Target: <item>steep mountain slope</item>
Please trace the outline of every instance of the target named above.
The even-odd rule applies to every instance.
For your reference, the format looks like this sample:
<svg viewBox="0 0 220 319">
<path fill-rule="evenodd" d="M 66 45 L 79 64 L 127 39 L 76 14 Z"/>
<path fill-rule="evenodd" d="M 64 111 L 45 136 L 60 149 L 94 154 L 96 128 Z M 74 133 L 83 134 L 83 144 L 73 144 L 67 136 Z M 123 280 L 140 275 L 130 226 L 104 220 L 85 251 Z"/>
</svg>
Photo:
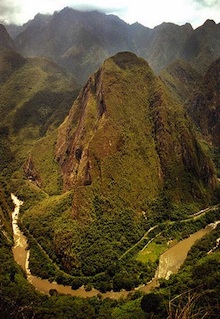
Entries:
<svg viewBox="0 0 220 319">
<path fill-rule="evenodd" d="M 137 202 L 138 193 L 144 200 L 149 192 L 148 185 L 151 187 L 152 197 L 157 196 L 162 185 L 169 179 L 173 188 L 181 188 L 181 181 L 176 182 L 180 175 L 188 174 L 189 170 L 206 179 L 208 171 L 201 172 L 198 164 L 202 159 L 202 153 L 198 153 L 198 159 L 194 151 L 194 147 L 199 148 L 181 109 L 178 105 L 172 106 L 173 102 L 162 85 L 153 75 L 145 62 L 137 59 L 135 55 L 123 53 L 107 61 L 95 76 L 91 78 L 68 118 L 61 128 L 57 148 L 57 156 L 63 171 L 64 183 L 64 189 L 70 189 L 75 185 L 85 186 L 95 183 L 98 178 L 102 193 L 111 194 L 110 180 L 120 188 L 117 196 L 127 199 L 130 195 L 131 203 Z M 134 197 L 130 194 L 130 188 L 126 189 L 126 185 L 132 185 L 133 191 L 137 188 L 137 192 L 133 193 Z M 180 114 L 178 123 L 172 124 L 176 112 Z M 191 153 L 192 159 L 186 158 Z M 144 167 L 146 158 L 148 166 Z M 122 180 L 122 170 L 125 175 Z M 123 169 L 124 164 L 129 166 Z M 138 110 L 135 108 L 138 103 Z"/>
<path fill-rule="evenodd" d="M 188 112 L 194 121 L 201 130 L 204 137 L 213 143 L 216 147 L 220 147 L 220 125 L 219 121 L 220 113 L 220 80 L 219 76 L 220 72 L 220 59 L 218 59 L 212 63 L 197 89 L 194 94 L 192 94 L 187 104 L 187 108 Z"/>
<path fill-rule="evenodd" d="M 163 70 L 160 74 L 161 79 L 162 79 L 171 92 L 181 103 L 185 103 L 185 102 L 197 87 L 201 81 L 202 77 L 199 73 L 190 66 L 190 64 L 183 60 L 178 59 L 173 62 Z"/>
<path fill-rule="evenodd" d="M 207 20 L 202 26 L 194 30 L 190 24 L 179 26 L 172 23 L 164 23 L 152 29 L 145 27 L 138 23 L 130 25 L 115 16 L 102 13 L 96 11 L 88 12 L 81 12 L 69 8 L 65 8 L 59 12 L 55 12 L 52 16 L 47 16 L 38 14 L 34 19 L 22 27 L 22 31 L 15 39 L 16 46 L 19 51 L 26 56 L 36 56 L 41 55 L 51 57 L 57 62 L 61 64 L 76 75 L 79 82 L 84 84 L 87 79 L 102 63 L 106 58 L 121 51 L 131 51 L 146 59 L 155 72 L 158 73 L 164 68 L 177 59 L 182 59 L 189 62 L 192 67 L 199 73 L 204 73 L 211 62 L 219 56 L 220 52 L 219 27 L 214 21 Z"/>
<path fill-rule="evenodd" d="M 15 71 L 21 67 L 25 62 L 25 58 L 11 50 L 3 48 L 0 48 L 0 83 L 3 84 L 13 73 Z"/>
<path fill-rule="evenodd" d="M 76 75 L 79 82 L 84 83 L 87 79 L 102 63 L 106 58 L 120 51 L 132 51 L 146 59 L 157 73 L 177 57 L 186 39 L 193 31 L 192 27 L 188 24 L 181 27 L 171 23 L 165 23 L 153 29 L 150 29 L 139 24 L 129 25 L 117 17 L 112 15 L 107 15 L 96 11 L 88 12 L 81 12 L 69 8 L 65 8 L 61 11 L 55 13 L 51 16 L 38 15 L 24 27 L 24 30 L 15 39 L 16 46 L 19 51 L 26 56 L 35 56 L 42 55 L 51 57 Z"/>
<path fill-rule="evenodd" d="M 129 26 L 129 38 L 132 43 L 133 51 L 134 52 L 139 56 L 143 56 L 144 58 L 144 52 L 148 50 L 149 48 L 149 39 L 152 33 L 152 29 L 146 27 L 137 22 Z"/>
<path fill-rule="evenodd" d="M 36 16 L 32 23 L 29 23 L 26 29 L 15 40 L 18 50 L 24 54 L 30 56 L 37 56 L 42 55 L 51 57 L 56 61 L 62 64 L 72 71 L 77 76 L 77 80 L 84 82 L 95 69 L 99 67 L 103 60 L 109 56 L 128 47 L 127 24 L 115 16 L 107 16 L 104 14 L 96 11 L 90 12 L 82 12 L 67 8 L 64 8 L 62 11 L 54 13 L 52 17 L 43 18 L 43 23 L 39 20 L 39 16 Z"/>
<path fill-rule="evenodd" d="M 189 37 L 185 43 L 179 56 L 184 59 L 190 63 L 192 67 L 200 73 L 204 75 L 207 71 L 207 70 L 210 65 L 210 63 L 217 59 L 220 55 L 220 24 L 216 24 L 213 20 L 207 20 L 204 24 L 196 29 Z"/>
<path fill-rule="evenodd" d="M 141 56 L 145 58 L 149 63 L 153 70 L 158 73 L 172 62 L 179 58 L 182 46 L 183 46 L 186 40 L 190 37 L 193 32 L 192 26 L 188 23 L 182 26 L 179 26 L 172 23 L 163 23 L 152 30 L 149 38 L 147 42 L 145 43 L 146 49 L 142 51 Z"/>
<path fill-rule="evenodd" d="M 22 46 L 22 53 L 26 56 L 39 56 L 43 55 L 44 49 L 46 53 L 46 49 L 51 41 L 51 39 L 47 38 L 45 42 L 44 37 L 45 36 L 42 36 L 44 32 L 44 30 L 50 22 L 52 18 L 52 17 L 47 15 L 37 14 L 34 18 L 34 19 L 27 22 L 27 23 L 22 26 L 22 30 L 18 34 L 16 38 L 15 36 L 16 47 L 19 51 L 21 44 Z M 7 27 L 10 32 L 10 26 L 7 26 Z M 25 32 L 24 36 L 21 35 Z M 28 45 L 27 47 L 27 43 L 28 41 Z M 26 41 L 25 39 L 26 36 Z"/>
<path fill-rule="evenodd" d="M 178 207 L 191 204 L 202 205 L 209 201 L 211 192 L 216 188 L 216 179 L 213 165 L 203 152 L 192 129 L 192 125 L 182 107 L 171 96 L 160 79 L 156 77 L 146 62 L 132 53 L 124 52 L 107 59 L 102 66 L 88 81 L 72 107 L 68 116 L 59 128 L 56 147 L 49 136 L 36 144 L 31 154 L 32 160 L 32 168 L 37 171 L 42 182 L 41 189 L 47 192 L 47 186 L 55 172 L 51 169 L 45 170 L 45 161 L 54 161 L 54 156 L 61 170 L 63 181 L 63 195 L 57 191 L 57 196 L 46 197 L 30 209 L 26 209 L 23 220 L 29 231 L 33 234 L 54 260 L 58 260 L 61 267 L 72 274 L 83 275 L 94 275 L 105 270 L 109 267 L 114 267 L 115 263 L 128 248 L 142 237 L 149 222 L 155 223 L 160 220 L 169 219 L 175 205 Z M 45 149 L 51 150 L 42 156 L 42 143 Z"/>
<path fill-rule="evenodd" d="M 70 107 L 78 91 L 78 87 L 72 77 L 65 72 L 61 67 L 57 65 L 51 60 L 44 58 L 32 58 L 26 59 L 14 51 L 1 48 L 0 53 L 0 109 L 1 123 L 0 127 L 1 137 L 0 145 L 1 163 L 2 170 L 13 163 L 12 159 L 19 159 L 20 155 L 25 156 L 27 151 L 35 141 L 59 125 L 68 113 Z"/>
<path fill-rule="evenodd" d="M 8 49 L 12 49 L 14 48 L 14 44 L 13 41 L 7 31 L 5 27 L 1 24 L 0 25 L 0 47 L 6 48 Z"/>
</svg>

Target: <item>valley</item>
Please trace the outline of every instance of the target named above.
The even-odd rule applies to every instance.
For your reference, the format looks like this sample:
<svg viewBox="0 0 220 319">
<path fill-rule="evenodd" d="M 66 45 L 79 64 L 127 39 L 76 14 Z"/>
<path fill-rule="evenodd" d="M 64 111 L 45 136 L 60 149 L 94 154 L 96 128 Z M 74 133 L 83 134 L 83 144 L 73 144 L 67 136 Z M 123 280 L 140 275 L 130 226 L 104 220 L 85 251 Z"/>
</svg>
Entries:
<svg viewBox="0 0 220 319">
<path fill-rule="evenodd" d="M 130 25 L 115 16 L 96 11 L 86 12 L 66 8 L 51 15 L 38 14 L 24 26 L 0 25 L 0 271 L 0 317 L 10 319 L 147 319 L 176 319 L 179 309 L 189 309 L 188 318 L 180 315 L 178 319 L 206 318 L 213 319 L 219 317 L 220 273 L 219 226 L 220 212 L 220 151 L 219 126 L 220 104 L 220 25 L 209 19 L 194 30 L 189 23 L 179 26 L 172 23 L 164 23 L 151 29 L 137 23 Z"/>
<path fill-rule="evenodd" d="M 19 215 L 20 206 L 23 204 L 16 196 L 12 194 L 12 197 L 15 208 L 12 214 L 12 221 L 15 245 L 13 248 L 13 253 L 15 261 L 21 266 L 26 273 L 28 281 L 38 290 L 43 293 L 50 294 L 50 291 L 55 291 L 58 293 L 86 298 L 96 296 L 101 294 L 103 298 L 109 298 L 118 299 L 127 297 L 130 292 L 134 292 L 134 290 L 128 291 L 121 291 L 117 292 L 113 291 L 102 293 L 96 289 L 86 290 L 83 286 L 75 290 L 73 290 L 71 286 L 66 286 L 58 284 L 32 275 L 29 268 L 29 262 L 30 250 L 28 250 L 28 245 L 27 240 L 18 227 L 17 222 Z M 215 223 L 207 225 L 206 228 L 200 230 L 179 242 L 172 247 L 167 249 L 159 258 L 159 264 L 154 276 L 149 282 L 135 289 L 136 291 L 140 290 L 146 293 L 159 286 L 159 279 L 163 278 L 165 279 L 169 279 L 170 275 L 177 272 L 186 258 L 188 252 L 193 244 L 207 234 L 217 227 L 219 222 L 215 222 Z M 218 207 L 213 207 L 194 214 L 192 218 L 196 217 L 197 218 L 205 212 L 214 210 Z M 141 251 L 141 253 L 146 254 L 146 249 L 149 243 L 155 240 L 160 233 L 154 236 L 145 246 Z M 145 235 L 146 236 L 157 226 L 153 226 Z M 137 246 L 140 242 L 140 240 L 136 244 Z M 130 250 L 134 248 L 131 246 Z M 122 254 L 121 258 L 123 258 Z"/>
</svg>

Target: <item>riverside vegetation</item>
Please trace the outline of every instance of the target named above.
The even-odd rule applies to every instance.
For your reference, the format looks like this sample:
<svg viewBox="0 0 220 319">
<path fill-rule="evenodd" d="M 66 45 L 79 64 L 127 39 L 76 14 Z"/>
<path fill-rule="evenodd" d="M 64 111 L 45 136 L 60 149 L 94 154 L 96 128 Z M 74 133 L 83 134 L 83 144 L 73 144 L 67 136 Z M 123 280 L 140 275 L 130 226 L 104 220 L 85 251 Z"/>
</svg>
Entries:
<svg viewBox="0 0 220 319">
<path fill-rule="evenodd" d="M 8 318 L 17 318 L 17 313 L 21 313 L 23 317 L 30 318 L 34 315 L 37 318 L 69 318 L 73 317 L 80 318 L 124 318 L 156 318 L 164 318 L 164 316 L 171 318 L 178 312 L 183 311 L 184 307 L 188 307 L 189 318 L 195 315 L 204 316 L 206 313 L 208 318 L 215 317 L 219 312 L 218 303 L 219 283 L 218 285 L 219 271 L 219 251 L 216 247 L 216 241 L 220 236 L 220 228 L 218 227 L 197 243 L 191 250 L 186 260 L 178 274 L 171 276 L 169 280 L 160 280 L 160 288 L 151 293 L 146 295 L 139 291 L 133 292 L 125 300 L 103 299 L 101 294 L 96 297 L 84 299 L 68 296 L 57 295 L 56 291 L 50 291 L 51 297 L 37 293 L 33 287 L 26 282 L 25 275 L 18 266 L 14 263 L 11 251 L 12 243 L 1 233 L 1 263 L 3 267 L 1 269 L 1 289 L 2 293 L 1 298 L 1 309 Z M 179 238 L 187 236 L 204 225 L 216 219 L 219 214 L 219 208 L 209 211 L 195 219 L 195 223 L 184 221 L 182 227 L 176 222 L 165 229 L 165 233 L 155 238 L 155 245 L 160 246 L 166 243 L 168 238 Z M 66 276 L 66 284 L 74 283 L 74 277 Z M 42 265 L 48 264 L 48 259 L 44 257 Z M 131 255 L 136 259 L 136 251 Z M 36 258 L 40 260 L 40 253 Z M 132 288 L 127 285 L 127 289 Z M 171 294 L 172 300 L 169 299 Z M 50 271 L 49 267 L 46 271 Z M 100 282 L 101 286 L 104 282 Z"/>
<path fill-rule="evenodd" d="M 31 250 L 30 267 L 34 274 L 77 288 L 83 284 L 89 289 L 95 287 L 102 292 L 110 290 L 131 289 L 150 280 L 154 274 L 160 253 L 166 249 L 168 241 L 181 239 L 210 223 L 219 219 L 219 209 L 211 210 L 195 219 L 190 215 L 202 208 L 219 203 L 219 196 L 215 166 L 193 129 L 193 125 L 183 107 L 172 97 L 163 83 L 153 73 L 146 62 L 130 53 L 121 53 L 107 60 L 99 70 L 89 80 L 79 95 L 64 122 L 56 129 L 57 123 L 46 126 L 46 134 L 41 135 L 43 125 L 36 135 L 25 135 L 25 127 L 34 132 L 39 123 L 25 121 L 18 131 L 13 131 L 13 121 L 5 122 L 2 137 L 4 144 L 5 161 L 1 175 L 4 190 L 1 194 L 1 219 L 3 223 L 1 234 L 1 312 L 9 318 L 30 317 L 41 318 L 162 318 L 167 315 L 171 318 L 190 301 L 191 317 L 201 312 L 212 318 L 218 313 L 219 277 L 219 252 L 217 247 L 212 253 L 206 254 L 214 247 L 219 236 L 219 227 L 203 239 L 203 243 L 195 246 L 178 274 L 173 276 L 167 281 L 162 280 L 160 288 L 145 296 L 139 291 L 130 294 L 126 300 L 102 299 L 102 295 L 89 299 L 83 299 L 60 295 L 51 290 L 51 296 L 43 296 L 35 291 L 27 282 L 21 269 L 14 263 L 11 250 L 13 244 L 10 227 L 10 215 L 11 205 L 8 201 L 8 195 L 12 189 L 24 203 L 21 210 L 20 225 L 28 238 Z M 154 236 L 153 247 L 149 246 L 149 258 L 141 259 L 140 251 Z M 41 119 L 43 123 L 51 123 L 49 116 Z M 21 139 L 24 143 L 18 147 L 17 142 Z M 152 226 L 156 226 L 152 231 L 145 235 Z M 203 279 L 195 274 L 204 274 Z M 197 293 L 202 288 L 203 294 Z"/>
</svg>

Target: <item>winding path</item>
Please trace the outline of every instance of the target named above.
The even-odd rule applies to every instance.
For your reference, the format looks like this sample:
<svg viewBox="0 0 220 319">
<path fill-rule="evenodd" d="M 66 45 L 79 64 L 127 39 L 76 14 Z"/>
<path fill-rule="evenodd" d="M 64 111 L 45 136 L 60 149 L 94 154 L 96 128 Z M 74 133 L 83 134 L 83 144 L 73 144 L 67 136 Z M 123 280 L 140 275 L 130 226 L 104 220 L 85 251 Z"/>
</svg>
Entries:
<svg viewBox="0 0 220 319">
<path fill-rule="evenodd" d="M 96 296 L 101 293 L 95 289 L 87 292 L 84 287 L 74 290 L 69 286 L 65 286 L 58 284 L 55 282 L 52 283 L 32 275 L 29 269 L 29 256 L 30 252 L 28 248 L 27 240 L 20 230 L 17 223 L 20 207 L 23 203 L 14 195 L 12 193 L 11 197 L 15 206 L 14 212 L 12 214 L 12 224 L 14 236 L 14 243 L 13 252 L 15 261 L 23 268 L 27 275 L 28 280 L 35 288 L 41 292 L 48 294 L 51 289 L 56 289 L 58 293 L 69 294 L 73 296 L 84 297 L 91 297 Z M 141 291 L 148 292 L 159 285 L 158 279 L 163 278 L 167 279 L 171 273 L 177 272 L 185 259 L 189 250 L 196 240 L 201 238 L 215 227 L 216 223 L 193 234 L 187 238 L 181 241 L 161 255 L 159 265 L 154 278 L 148 283 L 134 290 L 138 289 Z M 125 297 L 131 292 L 125 291 L 116 292 L 110 291 L 111 292 L 102 293 L 100 294 L 105 298 L 110 297 L 108 298 L 117 299 Z M 142 241 L 147 238 L 150 232 L 151 232 L 159 226 L 157 225 L 150 228 L 139 241 L 127 250 L 120 258 L 121 259 L 125 256 Z M 193 217 L 205 213 L 201 211 L 191 216 Z M 144 248 L 156 237 L 161 233 L 159 233 L 146 244 Z"/>
<path fill-rule="evenodd" d="M 152 227 L 142 236 L 142 238 L 127 250 L 119 257 L 119 260 L 123 259 L 127 254 L 131 251 L 139 244 L 145 239 L 148 237 L 149 233 L 153 231 L 153 230 L 159 226 L 160 225 L 156 225 Z"/>
</svg>

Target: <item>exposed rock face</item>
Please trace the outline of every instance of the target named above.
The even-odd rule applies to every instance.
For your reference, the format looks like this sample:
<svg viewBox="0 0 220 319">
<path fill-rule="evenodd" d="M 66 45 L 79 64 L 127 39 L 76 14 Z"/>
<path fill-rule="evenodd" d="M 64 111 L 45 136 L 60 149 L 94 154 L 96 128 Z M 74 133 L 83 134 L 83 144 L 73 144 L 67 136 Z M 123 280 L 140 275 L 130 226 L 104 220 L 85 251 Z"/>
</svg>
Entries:
<svg viewBox="0 0 220 319">
<path fill-rule="evenodd" d="M 101 85 L 99 83 L 101 74 L 97 73 L 94 77 L 90 79 L 79 96 L 76 102 L 77 108 L 73 107 L 66 121 L 61 125 L 57 146 L 57 154 L 59 162 L 63 169 L 64 175 L 64 188 L 68 189 L 77 183 L 80 185 L 90 185 L 92 182 L 90 171 L 91 167 L 91 163 L 89 159 L 89 148 L 91 140 L 93 136 L 101 125 L 101 121 L 104 116 L 106 109 L 105 101 L 104 100 Z M 72 129 L 72 121 L 74 121 L 74 127 L 76 124 L 76 129 Z M 95 90 L 95 95 L 94 97 L 90 89 Z"/>
<path fill-rule="evenodd" d="M 103 65 L 89 80 L 78 97 L 65 121 L 61 126 L 59 130 L 56 152 L 56 156 L 62 170 L 64 186 L 65 190 L 74 189 L 74 207 L 75 213 L 83 209 L 88 209 L 96 193 L 101 194 L 121 205 L 138 209 L 144 200 L 157 197 L 165 187 L 176 201 L 205 196 L 200 191 L 198 185 L 202 185 L 207 189 L 215 187 L 216 182 L 214 170 L 212 164 L 205 156 L 191 128 L 191 124 L 182 107 L 173 100 L 161 81 L 153 73 L 145 60 L 139 58 L 133 53 L 124 52 L 106 60 Z"/>
<path fill-rule="evenodd" d="M 35 167 L 32 159 L 30 154 L 25 163 L 23 168 L 26 178 L 30 181 L 31 181 L 39 187 L 41 187 L 41 180 L 40 176 Z"/>
</svg>

